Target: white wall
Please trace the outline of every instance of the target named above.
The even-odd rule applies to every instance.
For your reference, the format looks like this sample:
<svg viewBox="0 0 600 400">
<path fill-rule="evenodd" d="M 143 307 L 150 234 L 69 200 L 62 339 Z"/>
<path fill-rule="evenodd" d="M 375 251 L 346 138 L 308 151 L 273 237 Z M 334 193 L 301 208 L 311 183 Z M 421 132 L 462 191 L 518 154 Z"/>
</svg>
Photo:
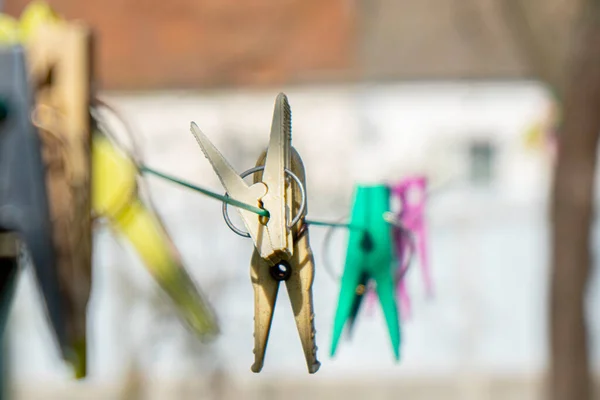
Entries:
<svg viewBox="0 0 600 400">
<path fill-rule="evenodd" d="M 322 242 L 325 228 L 311 227 L 311 242 L 316 255 L 317 273 L 314 288 L 318 350 L 322 366 L 315 379 L 357 375 L 401 377 L 455 372 L 534 373 L 541 371 L 545 361 L 545 294 L 547 273 L 545 200 L 549 181 L 549 160 L 523 147 L 523 135 L 528 126 L 544 115 L 546 100 L 544 91 L 534 83 L 441 83 L 343 87 L 286 87 L 293 113 L 293 143 L 303 157 L 307 174 L 310 218 L 332 220 L 347 214 L 354 182 L 390 182 L 412 172 L 427 172 L 434 186 L 454 182 L 432 198 L 428 212 L 430 228 L 430 252 L 437 297 L 426 300 L 417 267 L 408 275 L 414 306 L 414 318 L 403 325 L 402 362 L 395 366 L 381 313 L 363 317 L 351 342 L 342 340 L 336 359 L 328 357 L 338 286 L 319 266 L 323 258 Z M 162 311 L 153 311 L 149 301 L 156 289 L 133 252 L 100 229 L 97 234 L 94 295 L 91 307 L 92 375 L 94 380 L 113 381 L 124 373 L 130 356 L 136 353 L 151 375 L 164 378 L 191 377 L 215 363 L 244 379 L 263 379 L 275 375 L 304 377 L 306 370 L 287 295 L 282 289 L 270 338 L 265 366 L 259 378 L 248 372 L 253 360 L 253 295 L 248 273 L 252 242 L 234 235 L 223 223 L 218 202 L 150 177 L 153 197 L 173 237 L 198 282 L 209 292 L 222 321 L 223 333 L 213 348 L 199 347 L 197 351 L 205 357 L 194 356 L 190 337 Z M 209 188 L 223 191 L 217 178 L 189 131 L 190 121 L 195 121 L 240 172 L 250 167 L 267 143 L 276 89 L 272 90 L 150 94 L 141 96 L 109 94 L 108 98 L 132 121 L 142 142 L 147 164 Z M 48 380 L 65 379 L 66 371 L 57 369 L 58 362 L 33 299 L 30 279 L 21 283 L 12 316 L 11 329 L 13 371 L 18 379 Z M 466 179 L 468 138 L 488 135 L 498 146 L 498 178 L 490 189 L 473 189 Z M 339 232 L 328 255 L 339 269 L 343 265 L 345 233 Z"/>
</svg>

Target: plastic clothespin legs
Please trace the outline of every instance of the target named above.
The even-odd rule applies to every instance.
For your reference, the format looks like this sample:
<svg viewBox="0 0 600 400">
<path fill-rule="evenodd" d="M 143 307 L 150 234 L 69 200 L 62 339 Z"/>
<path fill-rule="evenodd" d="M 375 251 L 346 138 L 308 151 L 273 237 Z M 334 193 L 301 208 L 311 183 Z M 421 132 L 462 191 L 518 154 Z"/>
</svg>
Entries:
<svg viewBox="0 0 600 400">
<path fill-rule="evenodd" d="M 350 230 L 345 266 L 342 277 L 338 305 L 335 316 L 331 349 L 331 355 L 334 356 L 344 327 L 352 317 L 352 313 L 357 300 L 357 289 L 364 288 L 365 275 L 371 280 L 375 280 L 377 293 L 383 310 L 389 333 L 395 359 L 399 360 L 400 331 L 397 306 L 394 293 L 394 277 L 392 266 L 394 259 L 391 230 L 389 224 L 383 219 L 383 214 L 390 210 L 390 189 L 384 185 L 374 186 L 356 186 L 350 224 L 364 229 Z"/>
</svg>

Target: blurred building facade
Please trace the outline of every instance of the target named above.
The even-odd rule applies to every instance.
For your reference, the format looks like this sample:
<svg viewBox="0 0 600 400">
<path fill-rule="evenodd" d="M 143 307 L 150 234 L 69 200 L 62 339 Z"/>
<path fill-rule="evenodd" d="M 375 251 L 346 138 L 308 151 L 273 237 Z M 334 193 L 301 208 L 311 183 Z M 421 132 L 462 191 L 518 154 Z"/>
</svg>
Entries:
<svg viewBox="0 0 600 400">
<path fill-rule="evenodd" d="M 204 89 L 222 86 L 292 84 L 296 83 L 392 79 L 407 79 L 520 78 L 529 76 L 528 59 L 514 44 L 520 39 L 506 24 L 506 18 L 496 0 L 427 0 L 416 2 L 408 0 L 300 0 L 239 2 L 230 0 L 176 0 L 165 2 L 153 0 L 104 0 L 101 5 L 94 2 L 74 0 L 49 0 L 55 9 L 67 18 L 84 20 L 94 27 L 97 34 L 97 62 L 101 88 L 113 90 Z M 577 3 L 564 0 L 545 1 L 535 22 L 553 38 L 556 45 L 564 45 L 565 30 Z M 13 15 L 19 14 L 29 0 L 4 0 L 4 11 Z M 525 7 L 537 6 L 538 1 L 531 1 Z"/>
</svg>

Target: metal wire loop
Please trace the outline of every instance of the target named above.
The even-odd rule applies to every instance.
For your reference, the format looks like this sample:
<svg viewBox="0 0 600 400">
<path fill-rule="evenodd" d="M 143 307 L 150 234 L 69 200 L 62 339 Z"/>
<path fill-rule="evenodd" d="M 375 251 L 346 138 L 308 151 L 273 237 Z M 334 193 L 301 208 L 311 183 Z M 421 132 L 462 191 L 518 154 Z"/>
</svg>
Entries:
<svg viewBox="0 0 600 400">
<path fill-rule="evenodd" d="M 414 255 L 414 247 L 415 239 L 413 233 L 405 227 L 395 214 L 391 212 L 385 212 L 382 216 L 385 221 L 399 229 L 403 235 L 405 235 L 411 243 L 406 254 L 403 258 L 406 257 L 406 262 L 405 267 L 396 271 L 394 279 L 396 284 L 403 279 L 411 266 Z M 338 282 L 341 280 L 341 276 L 335 273 L 329 259 L 329 251 L 331 239 L 335 228 L 332 226 L 326 231 L 322 247 L 322 252 L 324 255 L 322 264 L 326 272 L 334 281 Z M 348 218 L 348 214 L 339 218 L 336 223 Z M 404 260 L 398 260 L 402 263 Z"/>
<path fill-rule="evenodd" d="M 292 178 L 296 182 L 301 194 L 301 204 L 298 213 L 292 220 L 287 229 L 290 229 L 299 222 L 306 208 L 306 192 L 304 186 L 299 178 L 289 169 L 285 168 L 284 172 Z M 250 234 L 236 227 L 232 222 L 228 214 L 228 204 L 223 201 L 222 211 L 225 222 L 232 231 L 240 236 L 249 238 Z M 239 175 L 243 178 L 265 169 L 265 165 L 261 166 L 257 166 L 247 170 Z M 226 192 L 224 196 L 229 196 Z"/>
<path fill-rule="evenodd" d="M 323 267 L 326 272 L 335 282 L 339 282 L 342 276 L 335 273 L 329 258 L 329 251 L 331 239 L 334 231 L 334 227 L 332 226 L 327 229 L 322 244 L 323 261 L 322 263 Z M 348 218 L 348 215 L 345 215 L 334 221 L 340 222 Z"/>
</svg>

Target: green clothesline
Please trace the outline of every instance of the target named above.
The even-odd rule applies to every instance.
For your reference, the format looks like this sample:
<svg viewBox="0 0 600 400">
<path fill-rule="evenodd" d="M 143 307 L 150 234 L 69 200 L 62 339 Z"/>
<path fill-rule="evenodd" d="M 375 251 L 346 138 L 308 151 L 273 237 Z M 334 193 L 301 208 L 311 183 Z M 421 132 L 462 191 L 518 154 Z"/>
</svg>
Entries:
<svg viewBox="0 0 600 400">
<path fill-rule="evenodd" d="M 208 196 L 229 204 L 268 218 L 271 215 L 268 211 L 239 201 L 227 196 L 221 195 L 211 191 L 192 184 L 174 177 L 155 170 L 144 165 L 139 167 L 139 171 L 151 174 L 166 180 L 196 191 Z"/>
<path fill-rule="evenodd" d="M 261 216 L 268 218 L 270 215 L 268 211 L 239 201 L 227 196 L 221 195 L 209 190 L 158 171 L 144 165 L 140 165 L 139 170 L 143 173 L 148 173 L 168 181 L 193 190 L 236 207 L 238 207 Z M 328 222 L 312 220 L 305 220 L 305 223 L 312 225 L 361 230 L 362 228 L 354 226 L 350 224 L 342 223 Z"/>
<path fill-rule="evenodd" d="M 364 228 L 359 227 L 346 223 L 342 223 L 328 222 L 312 220 L 305 220 L 305 224 L 306 223 L 310 225 L 323 226 L 338 228 L 344 228 L 352 230 L 364 230 Z"/>
</svg>

